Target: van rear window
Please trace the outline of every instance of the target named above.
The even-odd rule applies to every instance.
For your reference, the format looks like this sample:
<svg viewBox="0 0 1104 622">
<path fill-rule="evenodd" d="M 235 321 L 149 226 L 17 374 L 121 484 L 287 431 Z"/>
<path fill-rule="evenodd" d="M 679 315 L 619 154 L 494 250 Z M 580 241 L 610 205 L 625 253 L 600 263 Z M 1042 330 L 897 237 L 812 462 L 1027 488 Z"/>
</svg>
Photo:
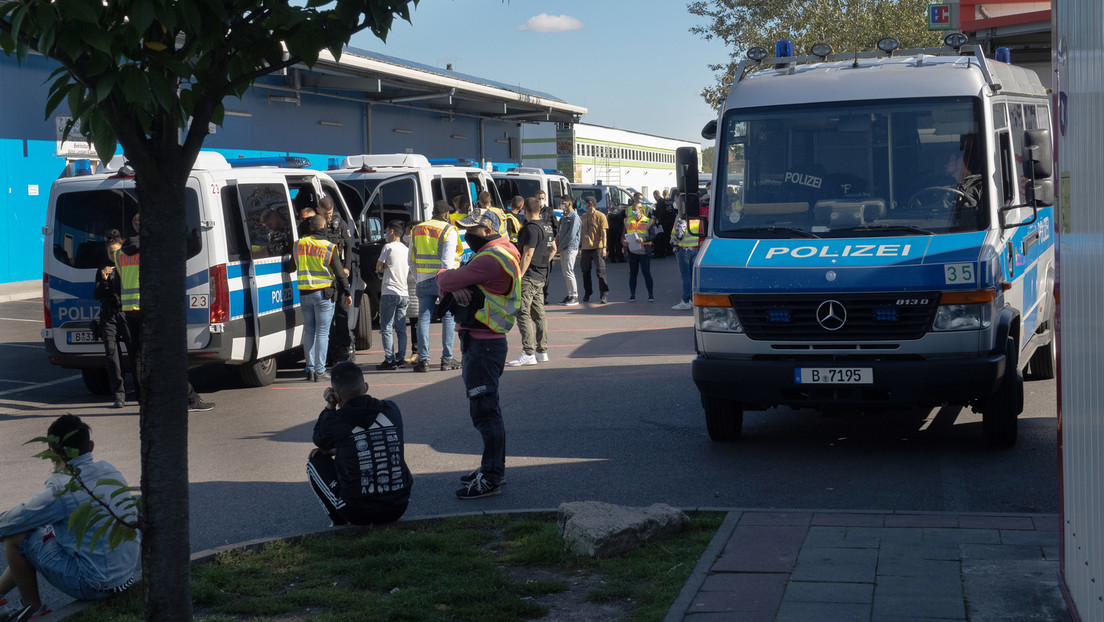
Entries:
<svg viewBox="0 0 1104 622">
<path fill-rule="evenodd" d="M 52 245 L 54 258 L 64 264 L 78 269 L 99 268 L 107 262 L 108 258 L 104 233 L 115 228 L 126 238 L 137 234 L 131 223 L 138 210 L 138 205 L 133 188 L 69 192 L 59 195 L 56 203 Z M 198 254 L 202 246 L 199 224 L 198 196 L 190 187 L 186 192 L 186 225 L 189 233 L 188 258 Z"/>
</svg>

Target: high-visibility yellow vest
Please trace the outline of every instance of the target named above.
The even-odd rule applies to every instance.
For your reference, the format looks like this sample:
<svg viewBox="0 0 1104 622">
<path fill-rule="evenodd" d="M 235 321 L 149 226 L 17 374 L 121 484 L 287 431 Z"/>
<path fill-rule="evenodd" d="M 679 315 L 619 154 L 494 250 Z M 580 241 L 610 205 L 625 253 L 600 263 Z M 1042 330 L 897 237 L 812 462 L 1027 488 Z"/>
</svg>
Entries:
<svg viewBox="0 0 1104 622">
<path fill-rule="evenodd" d="M 506 228 L 508 237 L 510 241 L 516 244 L 518 240 L 521 224 L 518 218 L 513 213 L 507 213 L 506 218 Z"/>
<path fill-rule="evenodd" d="M 625 228 L 626 234 L 637 233 L 641 245 L 649 246 L 653 243 L 650 241 L 645 241 L 648 231 L 648 226 L 652 220 L 646 216 L 637 218 L 635 214 L 626 220 Z"/>
<path fill-rule="evenodd" d="M 517 312 L 520 306 L 520 264 L 508 250 L 497 246 L 490 246 L 483 249 L 476 256 L 488 254 L 495 258 L 511 276 L 512 284 L 509 292 L 505 294 L 497 294 L 489 291 L 481 284 L 476 285 L 484 293 L 484 304 L 475 314 L 477 320 L 495 332 L 501 334 L 508 333 L 514 325 Z"/>
<path fill-rule="evenodd" d="M 335 248 L 334 244 L 326 240 L 317 238 L 312 235 L 300 239 L 296 245 L 296 250 L 298 277 L 298 289 L 302 291 L 311 291 L 333 286 L 334 276 L 329 266 Z"/>
<path fill-rule="evenodd" d="M 122 311 L 137 311 L 140 307 L 140 285 L 139 276 L 140 252 L 132 255 L 123 253 L 121 249 L 115 252 L 115 264 L 120 279 L 121 293 L 120 299 Z"/>
<path fill-rule="evenodd" d="M 686 230 L 683 236 L 678 242 L 678 247 L 693 249 L 700 247 L 701 238 L 697 235 L 700 229 L 700 219 L 691 219 L 686 221 Z"/>
<path fill-rule="evenodd" d="M 416 225 L 411 232 L 411 242 L 414 253 L 413 258 L 415 271 L 420 274 L 433 274 L 443 267 L 441 261 L 444 250 L 443 246 L 448 232 L 455 229 L 451 224 L 440 220 L 432 219 Z"/>
</svg>

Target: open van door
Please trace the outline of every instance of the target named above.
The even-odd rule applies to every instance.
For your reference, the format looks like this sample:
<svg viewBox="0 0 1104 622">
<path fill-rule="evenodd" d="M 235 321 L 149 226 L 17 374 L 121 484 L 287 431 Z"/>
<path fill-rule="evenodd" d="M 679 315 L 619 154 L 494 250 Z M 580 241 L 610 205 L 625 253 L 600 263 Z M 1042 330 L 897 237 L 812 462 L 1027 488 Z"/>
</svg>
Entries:
<svg viewBox="0 0 1104 622">
<path fill-rule="evenodd" d="M 239 209 L 249 249 L 249 259 L 243 262 L 243 287 L 248 289 L 245 299 L 250 306 L 246 314 L 247 330 L 251 331 L 246 340 L 247 365 L 260 373 L 259 384 L 269 384 L 275 376 L 276 367 L 273 357 L 300 344 L 302 339 L 302 319 L 298 303 L 297 274 L 293 259 L 295 235 L 292 225 L 295 221 L 291 211 L 291 199 L 286 183 L 270 174 L 244 172 L 230 182 L 238 196 Z M 251 380 L 243 369 L 243 378 Z"/>
<path fill-rule="evenodd" d="M 357 223 L 361 236 L 358 253 L 360 261 L 361 273 L 365 283 L 371 309 L 378 309 L 381 292 L 381 280 L 375 269 L 379 256 L 386 241 L 384 233 L 387 224 L 395 220 L 400 220 L 406 224 L 410 224 L 418 214 L 422 203 L 421 192 L 417 173 L 408 173 L 385 179 L 375 187 L 365 203 Z"/>
</svg>

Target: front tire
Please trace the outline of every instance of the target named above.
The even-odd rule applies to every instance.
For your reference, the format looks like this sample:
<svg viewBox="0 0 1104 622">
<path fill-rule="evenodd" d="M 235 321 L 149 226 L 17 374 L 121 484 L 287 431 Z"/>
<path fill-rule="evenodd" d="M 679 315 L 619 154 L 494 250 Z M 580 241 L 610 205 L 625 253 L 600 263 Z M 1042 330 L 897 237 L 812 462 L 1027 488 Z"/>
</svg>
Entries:
<svg viewBox="0 0 1104 622">
<path fill-rule="evenodd" d="M 95 369 L 81 369 L 82 379 L 88 391 L 95 395 L 110 395 L 111 392 L 107 369 L 103 368 Z"/>
<path fill-rule="evenodd" d="M 372 307 L 369 295 L 365 292 L 360 295 L 360 305 L 358 309 L 358 314 L 354 330 L 354 345 L 357 350 L 369 350 L 372 345 Z"/>
<path fill-rule="evenodd" d="M 273 383 L 276 377 L 277 365 L 275 357 L 268 357 L 248 363 L 239 366 L 239 372 L 242 380 L 248 387 L 258 387 L 267 386 Z"/>
<path fill-rule="evenodd" d="M 739 440 L 742 433 L 743 409 L 738 402 L 718 397 L 702 395 L 701 399 L 703 408 L 705 412 L 707 430 L 711 440 L 723 442 Z"/>
<path fill-rule="evenodd" d="M 1036 349 L 1029 362 L 1029 367 L 1032 379 L 1041 380 L 1047 380 L 1055 378 L 1056 374 L 1056 337 L 1051 330 L 1050 343 Z"/>
<path fill-rule="evenodd" d="M 996 448 L 1009 448 L 1015 445 L 1018 434 L 1018 415 L 1023 411 L 1023 377 L 1018 366 L 1017 349 L 1016 340 L 1010 337 L 1007 341 L 1006 350 L 1006 371 L 997 392 L 985 399 L 982 408 L 982 426 L 985 442 L 990 446 Z"/>
</svg>

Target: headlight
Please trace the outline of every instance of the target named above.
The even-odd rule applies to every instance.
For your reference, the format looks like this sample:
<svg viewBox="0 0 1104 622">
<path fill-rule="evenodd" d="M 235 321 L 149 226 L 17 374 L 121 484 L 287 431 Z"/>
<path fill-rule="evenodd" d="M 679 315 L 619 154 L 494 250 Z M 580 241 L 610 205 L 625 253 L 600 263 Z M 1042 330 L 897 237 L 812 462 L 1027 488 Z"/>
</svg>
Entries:
<svg viewBox="0 0 1104 622">
<path fill-rule="evenodd" d="M 743 332 L 743 329 L 738 319 L 734 310 L 730 307 L 695 307 L 697 326 L 699 330 L 707 332 Z"/>
<path fill-rule="evenodd" d="M 979 304 L 956 304 L 939 306 L 933 324 L 933 331 L 941 331 L 977 330 L 990 327 L 991 304 L 985 303 Z"/>
</svg>

